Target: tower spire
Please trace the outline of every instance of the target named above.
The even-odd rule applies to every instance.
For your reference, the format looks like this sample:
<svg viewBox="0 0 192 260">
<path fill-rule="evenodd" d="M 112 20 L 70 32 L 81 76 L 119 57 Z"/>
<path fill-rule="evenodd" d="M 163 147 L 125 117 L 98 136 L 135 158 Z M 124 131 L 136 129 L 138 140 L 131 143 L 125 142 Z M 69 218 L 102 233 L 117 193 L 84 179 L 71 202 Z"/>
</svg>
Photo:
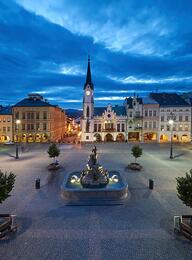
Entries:
<svg viewBox="0 0 192 260">
<path fill-rule="evenodd" d="M 90 84 L 89 85 L 92 90 L 94 87 L 92 81 L 91 74 L 90 59 L 90 55 L 88 55 L 88 61 L 87 72 L 86 81 L 84 87 L 85 90 L 86 85 Z"/>
</svg>

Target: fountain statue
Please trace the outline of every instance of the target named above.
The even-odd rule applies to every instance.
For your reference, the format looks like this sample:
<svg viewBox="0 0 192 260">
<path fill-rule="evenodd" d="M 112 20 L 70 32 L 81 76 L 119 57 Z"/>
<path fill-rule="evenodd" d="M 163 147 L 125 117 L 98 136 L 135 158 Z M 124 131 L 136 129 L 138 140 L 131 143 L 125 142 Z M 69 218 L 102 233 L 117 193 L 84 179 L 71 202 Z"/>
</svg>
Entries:
<svg viewBox="0 0 192 260">
<path fill-rule="evenodd" d="M 101 165 L 97 163 L 97 149 L 95 145 L 92 150 L 92 153 L 90 154 L 88 162 L 85 168 L 85 169 L 82 170 L 80 178 L 81 185 L 85 188 L 102 188 L 106 186 L 109 182 L 109 175 L 107 171 Z"/>
</svg>

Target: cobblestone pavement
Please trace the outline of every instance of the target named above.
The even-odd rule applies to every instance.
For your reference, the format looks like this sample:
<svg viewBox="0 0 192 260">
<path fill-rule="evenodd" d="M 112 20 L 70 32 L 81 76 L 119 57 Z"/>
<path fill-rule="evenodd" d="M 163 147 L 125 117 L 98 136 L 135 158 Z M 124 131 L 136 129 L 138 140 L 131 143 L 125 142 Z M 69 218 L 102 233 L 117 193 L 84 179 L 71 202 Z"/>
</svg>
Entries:
<svg viewBox="0 0 192 260">
<path fill-rule="evenodd" d="M 19 231 L 8 239 L 0 240 L 0 255 L 2 260 L 23 259 L 55 259 L 92 259 L 123 259 L 127 260 L 164 259 L 172 259 L 177 260 L 191 259 L 192 251 L 192 243 L 181 236 L 175 235 L 173 231 L 173 215 L 191 214 L 191 209 L 183 205 L 177 197 L 175 188 L 176 184 L 175 178 L 182 175 L 192 167 L 192 145 L 175 145 L 174 149 L 175 157 L 174 161 L 169 159 L 169 144 L 143 144 L 143 155 L 139 160 L 143 167 L 141 172 L 125 171 L 127 164 L 133 160 L 131 153 L 131 144 L 124 144 L 111 143 L 98 145 L 99 159 L 100 163 L 110 170 L 119 170 L 129 183 L 130 197 L 124 204 L 110 205 L 105 204 L 100 206 L 88 205 L 80 205 L 66 206 L 60 195 L 60 187 L 65 176 L 69 173 L 83 167 L 91 150 L 91 145 L 79 146 L 61 145 L 61 155 L 59 159 L 63 166 L 62 170 L 51 175 L 46 169 L 49 162 L 46 145 L 31 146 L 23 153 L 18 161 L 13 158 L 15 147 L 0 147 L 0 166 L 2 170 L 13 171 L 17 176 L 15 187 L 11 197 L 6 200 L 0 207 L 0 213 L 10 212 L 17 214 L 16 220 L 19 225 Z M 34 184 L 36 177 L 41 177 L 41 190 L 35 190 Z M 148 182 L 149 178 L 155 179 L 155 187 L 153 191 L 148 190 Z"/>
</svg>

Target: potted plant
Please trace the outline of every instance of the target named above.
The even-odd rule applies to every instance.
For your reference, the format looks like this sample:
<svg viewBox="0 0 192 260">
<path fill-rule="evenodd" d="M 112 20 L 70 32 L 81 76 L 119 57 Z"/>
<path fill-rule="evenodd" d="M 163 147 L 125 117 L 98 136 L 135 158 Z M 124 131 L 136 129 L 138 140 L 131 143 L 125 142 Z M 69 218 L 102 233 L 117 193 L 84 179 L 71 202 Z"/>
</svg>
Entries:
<svg viewBox="0 0 192 260">
<path fill-rule="evenodd" d="M 128 166 L 128 168 L 132 169 L 133 170 L 141 170 L 142 166 L 138 163 L 137 162 L 137 158 L 141 157 L 142 153 L 142 148 L 138 145 L 134 145 L 131 150 L 132 152 L 133 157 L 134 155 L 135 161 L 134 163 L 130 163 Z"/>
<path fill-rule="evenodd" d="M 60 155 L 60 151 L 56 144 L 54 143 L 50 145 L 48 151 L 49 157 L 52 158 L 53 158 L 53 163 L 50 164 L 48 168 L 50 169 L 48 170 L 55 170 L 60 168 L 60 165 L 56 158 Z"/>
</svg>

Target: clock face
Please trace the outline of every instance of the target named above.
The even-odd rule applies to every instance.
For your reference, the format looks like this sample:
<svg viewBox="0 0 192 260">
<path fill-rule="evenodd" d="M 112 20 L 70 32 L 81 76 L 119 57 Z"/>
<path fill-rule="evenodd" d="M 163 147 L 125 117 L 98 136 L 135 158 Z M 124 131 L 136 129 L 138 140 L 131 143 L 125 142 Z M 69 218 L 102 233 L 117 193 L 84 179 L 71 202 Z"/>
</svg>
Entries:
<svg viewBox="0 0 192 260">
<path fill-rule="evenodd" d="M 88 89 L 86 92 L 87 97 L 88 96 L 90 95 L 90 91 Z"/>
</svg>

